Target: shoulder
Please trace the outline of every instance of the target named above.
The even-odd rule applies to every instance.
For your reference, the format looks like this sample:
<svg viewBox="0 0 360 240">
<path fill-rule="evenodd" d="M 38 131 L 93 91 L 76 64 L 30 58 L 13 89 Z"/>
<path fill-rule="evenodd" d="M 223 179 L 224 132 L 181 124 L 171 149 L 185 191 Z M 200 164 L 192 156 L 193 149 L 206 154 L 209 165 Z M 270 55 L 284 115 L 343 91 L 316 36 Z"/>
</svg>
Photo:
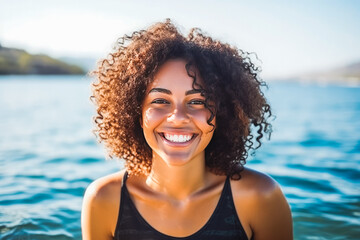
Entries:
<svg viewBox="0 0 360 240">
<path fill-rule="evenodd" d="M 123 176 L 126 171 L 122 171 L 98 179 L 93 182 L 87 187 L 83 200 L 81 222 L 82 227 L 83 239 L 111 239 L 115 229 L 117 220 L 120 202 L 121 187 Z"/>
<path fill-rule="evenodd" d="M 278 183 L 272 178 L 268 175 L 249 168 L 245 168 L 241 173 L 241 180 L 232 180 L 231 184 L 234 192 L 235 198 L 239 193 L 244 198 L 243 194 L 249 197 L 268 197 L 274 194 L 280 190 Z"/>
<path fill-rule="evenodd" d="M 239 217 L 244 226 L 244 229 L 251 233 L 250 235 L 254 235 L 254 239 L 288 239 L 292 239 L 292 220 L 290 208 L 278 183 L 271 177 L 263 173 L 247 168 L 245 168 L 241 175 L 241 179 L 237 181 L 232 181 L 231 184 L 235 206 Z"/>
<path fill-rule="evenodd" d="M 87 199 L 95 201 L 111 201 L 116 196 L 116 192 L 120 194 L 120 189 L 125 171 L 124 170 L 119 172 L 102 177 L 92 182 L 87 188 L 85 192 L 84 199 Z"/>
</svg>

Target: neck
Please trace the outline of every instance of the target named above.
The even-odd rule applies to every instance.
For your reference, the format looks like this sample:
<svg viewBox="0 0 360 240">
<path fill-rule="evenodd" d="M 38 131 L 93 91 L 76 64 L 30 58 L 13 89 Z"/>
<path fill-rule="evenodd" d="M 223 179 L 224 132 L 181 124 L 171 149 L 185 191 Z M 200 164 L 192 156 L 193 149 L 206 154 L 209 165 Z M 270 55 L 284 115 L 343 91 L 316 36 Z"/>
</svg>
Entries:
<svg viewBox="0 0 360 240">
<path fill-rule="evenodd" d="M 182 165 L 177 165 L 175 166 L 167 164 L 166 162 L 157 155 L 153 155 L 152 167 L 151 171 L 146 180 L 146 184 L 155 191 L 166 195 L 174 199 L 179 200 L 185 199 L 199 190 L 205 186 L 206 171 L 205 162 L 205 157 L 203 152 L 190 161 Z"/>
</svg>

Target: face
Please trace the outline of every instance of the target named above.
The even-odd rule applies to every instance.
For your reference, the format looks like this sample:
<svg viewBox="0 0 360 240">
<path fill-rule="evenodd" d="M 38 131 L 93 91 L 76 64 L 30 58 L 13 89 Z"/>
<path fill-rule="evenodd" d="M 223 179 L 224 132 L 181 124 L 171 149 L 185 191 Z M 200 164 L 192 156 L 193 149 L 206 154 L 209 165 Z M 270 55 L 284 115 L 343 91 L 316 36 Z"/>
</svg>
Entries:
<svg viewBox="0 0 360 240">
<path fill-rule="evenodd" d="M 141 123 L 146 141 L 153 151 L 153 161 L 160 159 L 164 161 L 169 165 L 183 165 L 195 159 L 205 160 L 205 148 L 209 143 L 213 135 L 213 127 L 206 122 L 210 116 L 210 111 L 204 105 L 205 97 L 201 96 L 200 92 L 192 89 L 193 78 L 189 77 L 185 68 L 186 62 L 183 60 L 168 60 L 159 70 L 156 74 L 153 81 L 148 87 L 144 101 L 142 111 L 142 121 Z M 197 82 L 202 84 L 202 80 L 197 77 Z M 215 117 L 212 122 L 215 126 Z"/>
</svg>

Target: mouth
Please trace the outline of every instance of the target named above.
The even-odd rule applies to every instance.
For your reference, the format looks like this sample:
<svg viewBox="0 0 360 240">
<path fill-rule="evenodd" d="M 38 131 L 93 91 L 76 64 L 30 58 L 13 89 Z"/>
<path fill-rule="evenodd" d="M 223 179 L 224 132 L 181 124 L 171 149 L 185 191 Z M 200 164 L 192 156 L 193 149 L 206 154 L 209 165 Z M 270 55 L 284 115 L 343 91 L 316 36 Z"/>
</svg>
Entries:
<svg viewBox="0 0 360 240">
<path fill-rule="evenodd" d="M 193 133 L 191 134 L 187 133 L 179 134 L 175 134 L 171 133 L 161 132 L 159 134 L 164 141 L 169 144 L 174 145 L 174 144 L 179 145 L 187 145 L 187 143 L 190 143 L 198 134 Z"/>
</svg>

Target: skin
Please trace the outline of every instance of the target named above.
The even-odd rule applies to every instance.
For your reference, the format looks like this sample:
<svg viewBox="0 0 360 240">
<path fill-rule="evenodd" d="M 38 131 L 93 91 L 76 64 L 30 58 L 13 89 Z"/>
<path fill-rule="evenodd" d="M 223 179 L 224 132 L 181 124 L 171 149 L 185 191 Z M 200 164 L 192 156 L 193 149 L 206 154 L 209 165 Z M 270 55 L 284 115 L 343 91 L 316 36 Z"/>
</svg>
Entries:
<svg viewBox="0 0 360 240">
<path fill-rule="evenodd" d="M 212 214 L 219 200 L 226 177 L 215 175 L 208 170 L 205 165 L 205 149 L 213 136 L 212 126 L 208 125 L 206 121 L 211 115 L 201 102 L 205 99 L 199 93 L 191 91 L 193 79 L 189 77 L 185 69 L 185 61 L 179 59 L 166 62 L 160 69 L 148 89 L 143 105 L 141 124 L 146 139 L 153 152 L 151 173 L 147 176 L 130 176 L 126 183 L 128 189 L 137 209 L 146 221 L 157 230 L 167 235 L 178 237 L 188 236 L 196 232 L 204 226 Z M 231 181 L 231 187 L 236 210 L 247 236 L 256 240 L 269 239 L 287 240 L 292 238 L 292 220 L 289 206 L 278 184 L 269 176 L 251 169 L 245 168 L 239 181 Z M 82 232 L 84 240 L 97 239 L 113 239 L 118 216 L 121 184 L 124 171 L 95 180 L 87 189 L 84 197 L 82 213 Z M 184 143 L 173 143 L 165 138 L 165 134 L 192 136 L 191 141 Z M 216 127 L 216 118 L 212 122 Z"/>
</svg>

